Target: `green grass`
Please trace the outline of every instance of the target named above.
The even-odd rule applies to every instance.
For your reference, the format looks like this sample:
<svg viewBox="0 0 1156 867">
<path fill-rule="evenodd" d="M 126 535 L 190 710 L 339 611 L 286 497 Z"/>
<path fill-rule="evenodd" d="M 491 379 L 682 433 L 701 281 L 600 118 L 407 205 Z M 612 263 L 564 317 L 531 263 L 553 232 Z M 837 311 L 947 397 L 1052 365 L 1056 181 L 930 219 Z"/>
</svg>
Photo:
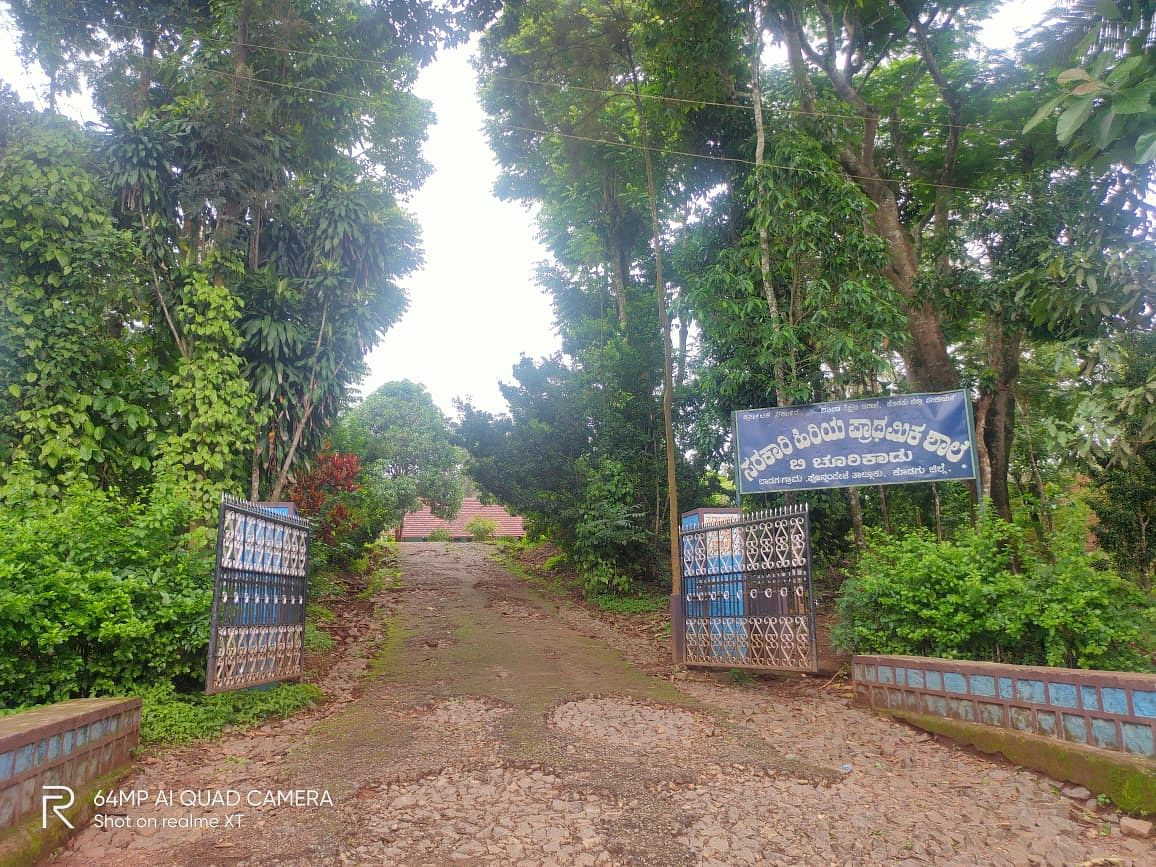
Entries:
<svg viewBox="0 0 1156 867">
<path fill-rule="evenodd" d="M 669 606 L 669 598 L 661 595 L 632 595 L 624 596 L 613 594 L 603 593 L 588 597 L 588 601 L 600 610 L 612 613 L 627 615 L 639 615 L 661 613 L 666 611 Z"/>
<path fill-rule="evenodd" d="M 244 690 L 207 696 L 199 694 L 179 694 L 168 685 L 150 688 L 142 692 L 141 745 L 160 744 L 178 745 L 216 737 L 228 728 L 247 728 L 269 720 L 289 717 L 301 709 L 319 703 L 324 697 L 322 690 L 312 684 L 283 684 L 267 689 Z"/>
<path fill-rule="evenodd" d="M 312 623 L 306 622 L 304 629 L 304 642 L 306 650 L 313 652 L 324 652 L 333 648 L 337 642 L 326 632 L 320 629 Z"/>
<path fill-rule="evenodd" d="M 494 550 L 493 558 L 503 565 L 507 570 L 527 583 L 549 594 L 556 596 L 570 596 L 574 593 L 567 585 L 562 576 L 551 574 L 547 575 L 530 570 L 517 559 L 517 552 L 523 548 L 499 544 Z"/>
<path fill-rule="evenodd" d="M 399 568 L 387 565 L 379 568 L 366 576 L 366 587 L 357 594 L 356 598 L 362 601 L 371 599 L 381 592 L 388 590 L 399 590 L 402 585 Z"/>
<path fill-rule="evenodd" d="M 314 622 L 321 623 L 329 622 L 335 619 L 336 615 L 331 609 L 321 605 L 311 603 L 307 605 L 307 619 Z"/>
</svg>

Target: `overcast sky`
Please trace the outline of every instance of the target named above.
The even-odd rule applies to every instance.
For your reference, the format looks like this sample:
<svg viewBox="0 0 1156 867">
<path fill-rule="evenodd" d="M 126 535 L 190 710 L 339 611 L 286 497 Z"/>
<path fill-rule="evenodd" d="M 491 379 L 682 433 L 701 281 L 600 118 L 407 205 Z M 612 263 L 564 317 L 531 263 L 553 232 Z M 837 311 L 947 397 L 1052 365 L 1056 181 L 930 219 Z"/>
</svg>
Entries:
<svg viewBox="0 0 1156 867">
<path fill-rule="evenodd" d="M 506 410 L 498 388 L 498 379 L 511 380 L 510 370 L 522 354 L 535 358 L 555 352 L 560 344 L 553 331 L 550 301 L 534 282 L 534 269 L 546 252 L 537 244 L 533 216 L 520 205 L 497 200 L 491 193 L 498 172 L 482 131 L 483 114 L 476 98 L 474 73 L 469 63 L 469 47 L 445 52 L 419 76 L 416 94 L 432 101 L 438 122 L 431 128 L 424 154 L 436 171 L 409 204 L 421 221 L 426 262 L 423 269 L 405 282 L 410 294 L 410 310 L 369 357 L 372 373 L 363 386 L 367 392 L 388 380 L 406 378 L 424 383 L 445 412 L 450 412 L 455 396 L 469 396 L 475 406 L 493 411 Z"/>
<path fill-rule="evenodd" d="M 523 354 L 535 358 L 555 352 L 560 344 L 553 331 L 550 301 L 534 282 L 534 269 L 546 253 L 537 242 L 532 214 L 517 204 L 498 201 L 491 193 L 497 170 L 481 129 L 483 121 L 467 46 L 443 53 L 418 79 L 417 94 L 432 101 L 438 121 L 430 130 L 425 152 L 436 172 L 407 205 L 421 222 L 426 265 L 404 282 L 410 297 L 409 311 L 368 357 L 371 372 L 361 387 L 366 394 L 387 381 L 404 378 L 425 384 L 442 410 L 452 415 L 454 398 L 467 396 L 475 406 L 497 412 L 506 410 L 498 388 L 499 380 L 511 380 L 511 368 Z M 985 40 L 994 47 L 1008 48 L 1014 43 L 1016 29 L 1037 18 L 1049 4 L 1038 0 L 1020 0 L 1008 4 L 984 31 Z M 14 85 L 25 98 L 42 102 L 45 82 L 36 70 L 24 71 L 12 53 L 16 38 L 9 28 L 0 51 L 0 76 Z M 80 121 L 98 119 L 82 97 L 63 107 Z"/>
</svg>

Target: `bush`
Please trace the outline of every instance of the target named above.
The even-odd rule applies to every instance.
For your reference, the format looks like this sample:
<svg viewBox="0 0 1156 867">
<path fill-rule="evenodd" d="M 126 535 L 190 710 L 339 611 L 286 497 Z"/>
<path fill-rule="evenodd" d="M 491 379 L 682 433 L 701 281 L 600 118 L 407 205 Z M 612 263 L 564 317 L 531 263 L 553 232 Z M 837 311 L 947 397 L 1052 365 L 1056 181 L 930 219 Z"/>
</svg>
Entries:
<svg viewBox="0 0 1156 867">
<path fill-rule="evenodd" d="M 154 682 L 173 682 L 194 686 L 203 682 L 212 594 L 212 546 L 190 541 L 188 503 L 161 487 L 154 488 L 146 499 L 131 505 L 116 494 L 98 490 L 86 482 L 72 483 L 57 499 L 41 496 L 31 475 L 16 468 L 0 490 L 0 704 L 11 707 L 30 706 L 81 696 L 127 693 Z"/>
<path fill-rule="evenodd" d="M 641 526 L 644 511 L 631 502 L 632 483 L 623 465 L 613 459 L 602 459 L 593 467 L 582 466 L 587 482 L 585 496 L 574 529 L 575 536 L 572 548 L 572 559 L 582 579 L 585 592 L 589 594 L 607 592 L 628 593 L 632 586 L 631 575 L 643 572 L 641 563 L 652 551 L 653 535 Z"/>
<path fill-rule="evenodd" d="M 856 570 L 844 584 L 837 604 L 839 621 L 832 635 L 835 645 L 848 652 L 902 654 L 1118 670 L 1148 670 L 1152 667 L 1140 639 L 1155 613 L 1152 601 L 1107 568 L 1106 557 L 1084 552 L 1082 542 L 1087 526 L 1076 517 L 1064 527 L 1059 520 L 1049 556 L 1031 549 L 1018 529 L 995 518 L 962 532 L 956 540 L 939 543 L 921 530 L 897 537 L 874 533 Z"/>
<path fill-rule="evenodd" d="M 497 522 L 486 517 L 476 516 L 466 523 L 464 528 L 471 537 L 473 541 L 478 542 L 486 541 L 492 538 L 497 529 Z"/>
<path fill-rule="evenodd" d="M 442 527 L 432 529 L 428 536 L 429 541 L 447 542 L 452 540 L 448 528 Z"/>
</svg>

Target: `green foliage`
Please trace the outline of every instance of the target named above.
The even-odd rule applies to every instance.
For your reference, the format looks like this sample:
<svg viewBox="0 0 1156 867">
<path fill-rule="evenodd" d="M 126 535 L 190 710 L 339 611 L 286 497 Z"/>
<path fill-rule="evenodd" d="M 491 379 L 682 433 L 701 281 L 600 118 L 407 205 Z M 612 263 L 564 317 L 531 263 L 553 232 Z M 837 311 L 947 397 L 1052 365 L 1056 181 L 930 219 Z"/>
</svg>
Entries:
<svg viewBox="0 0 1156 867">
<path fill-rule="evenodd" d="M 372 506 L 374 519 L 366 526 L 372 537 L 385 528 L 399 525 L 404 514 L 417 509 L 423 500 L 429 504 L 434 514 L 445 519 L 452 519 L 460 508 L 463 496 L 465 453 L 453 443 L 448 422 L 424 387 L 406 380 L 386 383 L 345 414 L 330 435 L 334 448 L 358 455 L 364 470 L 358 478 L 364 489 L 366 502 Z"/>
<path fill-rule="evenodd" d="M 584 463 L 583 470 L 585 498 L 578 512 L 572 552 L 574 561 L 588 593 L 608 589 L 625 593 L 631 587 L 631 569 L 645 554 L 653 537 L 639 524 L 644 512 L 633 504 L 635 488 L 626 468 L 620 461 L 605 458 L 592 467 Z"/>
<path fill-rule="evenodd" d="M 333 610 L 327 607 L 312 602 L 307 605 L 307 620 L 317 623 L 324 623 L 333 621 L 336 616 Z"/>
<path fill-rule="evenodd" d="M 492 539 L 494 534 L 497 529 L 497 522 L 492 519 L 476 516 L 466 523 L 464 528 L 474 542 L 484 542 Z"/>
<path fill-rule="evenodd" d="M 1030 549 L 1019 529 L 992 517 L 952 541 L 938 543 L 926 532 L 910 532 L 894 537 L 874 533 L 856 570 L 845 582 L 838 601 L 839 622 L 832 636 L 836 645 L 849 652 L 871 652 L 1001 661 L 1011 663 L 1143 671 L 1152 669 L 1143 644 L 1156 622 L 1156 607 L 1152 601 L 1111 571 L 1103 556 L 1083 551 L 1088 512 L 1072 505 L 1058 519 L 1048 558 Z"/>
<path fill-rule="evenodd" d="M 550 572 L 566 567 L 569 563 L 569 559 L 566 554 L 561 552 L 547 558 L 543 563 L 542 567 L 545 571 Z"/>
<path fill-rule="evenodd" d="M 435 527 L 429 534 L 428 541 L 447 542 L 451 541 L 451 536 L 447 527 Z"/>
<path fill-rule="evenodd" d="M 772 136 L 767 143 L 768 168 L 763 170 L 759 185 L 751 175 L 741 203 L 747 209 L 745 233 L 740 247 L 723 247 L 709 266 L 689 276 L 688 304 L 704 330 L 704 350 L 711 363 L 707 392 L 729 423 L 730 411 L 760 403 L 747 403 L 758 393 L 781 387 L 786 392 L 776 398 L 783 403 L 808 403 L 828 399 L 820 367 L 839 372 L 843 381 L 859 382 L 886 371 L 886 346 L 903 340 L 902 299 L 883 277 L 886 255 L 884 243 L 865 229 L 872 204 L 854 182 L 839 175 L 837 165 L 812 138 L 789 129 Z M 764 286 L 759 265 L 759 243 L 766 243 L 772 265 Z M 777 316 L 772 313 L 765 293 L 774 293 Z"/>
<path fill-rule="evenodd" d="M 48 479 L 77 474 L 134 489 L 145 482 L 156 445 L 156 404 L 166 385 L 158 371 L 149 334 L 136 320 L 146 318 L 134 298 L 139 288 L 138 256 L 130 234 L 116 229 L 109 215 L 111 196 L 106 184 L 92 169 L 89 143 L 74 124 L 55 118 L 15 120 L 0 155 L 0 283 L 4 286 L 0 317 L 0 466 L 28 460 Z"/>
<path fill-rule="evenodd" d="M 325 694 L 312 684 L 283 684 L 270 687 L 230 692 L 208 696 L 177 694 L 170 685 L 163 684 L 142 690 L 141 745 L 161 744 L 174 745 L 189 743 L 217 736 L 227 729 L 243 729 L 271 719 L 283 719 L 306 707 L 312 706 L 323 700 Z"/>
<path fill-rule="evenodd" d="M 621 595 L 609 593 L 600 593 L 586 597 L 589 601 L 600 610 L 612 613 L 626 615 L 640 615 L 661 613 L 667 611 L 669 606 L 669 597 L 654 595 Z"/>
<path fill-rule="evenodd" d="M 364 357 L 405 309 L 406 298 L 398 280 L 420 263 L 417 226 L 398 201 L 429 176 L 420 148 L 432 117 L 428 105 L 410 92 L 419 67 L 431 61 L 438 44 L 457 40 L 494 10 L 485 5 L 453 11 L 422 2 L 375 7 L 332 0 L 309 4 L 167 4 L 144 10 L 109 3 L 62 20 L 57 4 L 32 0 L 12 9 L 26 60 L 41 62 L 55 94 L 79 86 L 81 66 L 101 119 L 99 138 L 34 116 L 6 94 L 0 102 L 0 188 L 0 278 L 15 290 L 0 319 L 4 369 L 0 369 L 0 460 L 27 457 L 50 477 L 74 470 L 133 492 L 150 481 L 155 469 L 180 479 L 208 520 L 220 489 L 247 487 L 253 499 L 280 499 L 292 476 L 312 458 L 365 370 Z"/>
<path fill-rule="evenodd" d="M 185 488 L 196 515 L 205 518 L 214 515 L 222 494 L 234 490 L 236 479 L 243 475 L 247 451 L 236 446 L 251 440 L 251 432 L 263 415 L 242 374 L 244 361 L 237 351 L 242 343 L 234 324 L 242 302 L 229 290 L 222 275 L 207 274 L 198 267 L 187 274 L 180 304 L 174 312 L 187 348 L 170 377 L 171 399 L 178 422 L 160 445 L 158 464 L 160 472 L 171 475 Z"/>
<path fill-rule="evenodd" d="M 9 706 L 35 705 L 80 696 L 125 693 L 154 682 L 194 683 L 203 678 L 211 597 L 212 548 L 195 548 L 187 536 L 189 509 L 186 501 L 169 489 L 155 487 L 145 499 L 132 504 L 83 480 L 67 485 L 58 501 L 44 496 L 42 485 L 27 468 L 16 467 L 0 490 L 0 703 Z"/>
<path fill-rule="evenodd" d="M 1152 38 L 1153 14 L 1148 0 L 1086 0 L 1070 3 L 1065 15 L 1057 16 L 1044 31 L 1051 40 L 1042 53 L 1055 58 L 1064 67 L 1054 76 L 1060 92 L 1041 106 L 1025 127 L 1025 133 L 1056 114 L 1056 137 L 1059 144 L 1069 148 L 1074 161 L 1081 165 L 1094 160 L 1103 167 L 1115 162 L 1139 167 L 1156 159 L 1156 130 L 1152 129 L 1156 111 L 1151 102 L 1156 90 L 1156 59 L 1153 54 Z"/>
<path fill-rule="evenodd" d="M 735 686 L 744 687 L 751 686 L 755 681 L 755 677 L 753 673 L 747 670 L 734 668 L 729 670 L 728 674 L 730 682 Z"/>
<path fill-rule="evenodd" d="M 383 590 L 395 590 L 401 587 L 398 546 L 395 541 L 383 534 L 366 547 L 365 563 L 362 572 L 365 576 L 366 586 L 358 595 L 358 599 L 371 599 Z"/>
<path fill-rule="evenodd" d="M 307 621 L 305 625 L 304 634 L 304 644 L 307 651 L 316 652 L 324 652 L 333 648 L 336 643 L 332 636 L 328 633 L 320 629 L 313 623 Z"/>
<path fill-rule="evenodd" d="M 1094 528 L 1097 540 L 1110 553 L 1121 572 L 1147 590 L 1151 590 L 1156 572 L 1156 444 L 1150 443 L 1137 452 L 1126 468 L 1117 465 L 1106 468 L 1095 476 L 1095 486 L 1089 495 L 1089 500 L 1099 519 Z"/>
</svg>

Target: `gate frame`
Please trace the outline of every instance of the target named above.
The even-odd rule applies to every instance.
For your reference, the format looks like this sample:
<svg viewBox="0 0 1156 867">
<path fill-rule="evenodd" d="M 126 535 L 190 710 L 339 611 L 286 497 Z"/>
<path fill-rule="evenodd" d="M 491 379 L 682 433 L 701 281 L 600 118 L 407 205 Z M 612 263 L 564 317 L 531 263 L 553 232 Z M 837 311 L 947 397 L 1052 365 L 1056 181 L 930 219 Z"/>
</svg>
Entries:
<svg viewBox="0 0 1156 867">
<path fill-rule="evenodd" d="M 672 646 L 674 662 L 700 668 L 742 669 L 754 671 L 813 674 L 819 672 L 819 663 L 816 606 L 813 581 L 813 560 L 811 550 L 811 529 L 809 503 L 804 503 L 734 515 L 732 519 L 692 528 L 679 528 L 680 568 L 685 566 L 685 537 L 694 534 L 702 534 L 712 531 L 732 531 L 779 519 L 802 515 L 805 546 L 805 570 L 806 617 L 809 625 L 809 668 L 783 668 L 760 665 L 744 665 L 729 661 L 687 663 L 686 652 L 687 600 L 687 576 L 683 568 L 680 592 L 671 595 L 670 608 L 672 631 Z M 740 573 L 746 591 L 746 540 L 744 534 L 742 556 L 742 568 L 718 575 Z M 698 509 L 683 513 L 683 518 L 693 515 L 700 515 L 711 510 Z M 733 514 L 737 509 L 727 508 L 724 512 Z M 705 576 L 689 576 L 696 579 Z"/>
<path fill-rule="evenodd" d="M 311 523 L 295 513 L 281 513 L 268 506 L 293 506 L 291 503 L 264 504 L 241 500 L 227 495 L 222 495 L 219 511 L 213 593 L 210 621 L 210 634 L 206 668 L 205 694 L 215 694 L 282 682 L 299 681 L 303 675 L 305 650 L 304 631 L 308 601 L 308 556 L 311 533 Z M 234 686 L 222 687 L 217 684 L 216 670 L 222 585 L 225 571 L 236 573 L 265 574 L 300 581 L 300 613 L 295 622 L 277 625 L 301 625 L 301 646 L 295 672 L 257 679 Z M 300 575 L 284 571 L 270 571 L 227 569 L 223 566 L 225 517 L 227 510 L 258 518 L 288 530 L 304 531 Z"/>
</svg>

